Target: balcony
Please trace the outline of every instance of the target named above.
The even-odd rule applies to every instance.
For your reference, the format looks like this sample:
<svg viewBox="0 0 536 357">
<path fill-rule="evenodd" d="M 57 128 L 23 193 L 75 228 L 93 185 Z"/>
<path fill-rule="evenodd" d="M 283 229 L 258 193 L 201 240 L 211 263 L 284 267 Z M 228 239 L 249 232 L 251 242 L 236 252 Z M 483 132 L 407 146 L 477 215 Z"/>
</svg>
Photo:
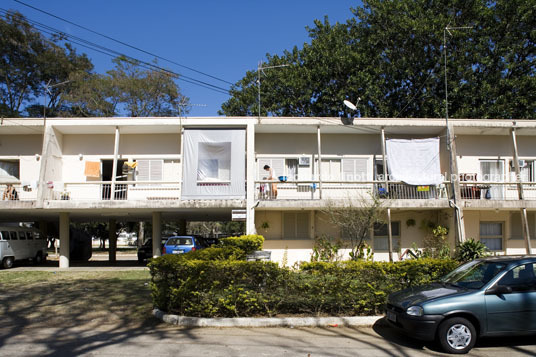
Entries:
<svg viewBox="0 0 536 357">
<path fill-rule="evenodd" d="M 518 183 L 506 182 L 494 182 L 473 181 L 467 182 L 460 183 L 461 199 L 468 200 L 489 200 L 494 201 L 498 200 L 515 201 L 519 200 L 518 187 Z M 522 182 L 525 200 L 536 200 L 536 182 Z"/>
<path fill-rule="evenodd" d="M 8 189 L 6 184 L 0 184 L 0 189 L 2 193 L 2 200 L 7 201 L 37 201 L 37 182 L 34 182 L 30 184 L 12 184 L 12 189 Z"/>
<path fill-rule="evenodd" d="M 115 200 L 119 201 L 158 200 L 179 200 L 181 183 L 177 182 L 133 181 L 117 181 L 115 185 L 115 191 L 112 196 L 112 184 L 108 181 L 93 181 L 89 182 L 65 182 L 62 187 L 49 187 L 47 192 L 46 199 L 54 201 L 60 200 L 83 201 L 108 201 Z"/>
<path fill-rule="evenodd" d="M 366 198 L 372 195 L 381 198 L 399 200 L 448 200 L 449 194 L 449 182 L 445 182 L 438 186 L 414 186 L 399 182 L 389 181 L 386 188 L 385 182 L 381 181 L 324 181 L 321 183 L 322 191 L 322 199 L 340 199 L 361 197 Z M 304 181 L 288 181 L 284 182 L 265 180 L 258 180 L 256 183 L 256 199 L 262 201 L 277 200 L 320 200 L 320 183 L 318 180 Z M 274 192 L 273 185 L 275 185 L 277 190 L 277 196 Z"/>
</svg>

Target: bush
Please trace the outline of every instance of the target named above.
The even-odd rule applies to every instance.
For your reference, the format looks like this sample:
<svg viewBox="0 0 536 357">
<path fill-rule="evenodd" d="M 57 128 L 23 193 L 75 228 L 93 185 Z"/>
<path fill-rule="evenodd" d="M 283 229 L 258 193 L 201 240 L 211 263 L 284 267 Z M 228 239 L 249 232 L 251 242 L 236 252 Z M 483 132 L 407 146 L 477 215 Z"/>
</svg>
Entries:
<svg viewBox="0 0 536 357">
<path fill-rule="evenodd" d="M 238 237 L 234 237 L 222 238 L 220 241 L 220 247 L 236 247 L 242 250 L 248 255 L 254 251 L 262 250 L 264 241 L 264 237 L 261 235 L 243 235 Z"/>
<path fill-rule="evenodd" d="M 304 263 L 299 271 L 283 268 L 272 262 L 257 262 L 235 261 L 227 259 L 205 261 L 186 258 L 186 254 L 182 256 L 164 256 L 154 260 L 149 265 L 152 277 L 152 295 L 155 306 L 167 312 L 190 316 L 214 317 L 255 316 L 271 316 L 281 314 L 340 315 L 369 315 L 381 313 L 388 294 L 406 287 L 428 283 L 447 273 L 456 267 L 457 263 L 452 260 L 418 259 L 393 263 L 383 262 L 350 261 L 338 263 Z"/>
<path fill-rule="evenodd" d="M 479 258 L 483 257 L 488 255 L 488 250 L 486 246 L 481 242 L 475 240 L 471 238 L 463 242 L 456 247 L 456 254 L 455 259 L 461 262 L 467 262 Z"/>
</svg>

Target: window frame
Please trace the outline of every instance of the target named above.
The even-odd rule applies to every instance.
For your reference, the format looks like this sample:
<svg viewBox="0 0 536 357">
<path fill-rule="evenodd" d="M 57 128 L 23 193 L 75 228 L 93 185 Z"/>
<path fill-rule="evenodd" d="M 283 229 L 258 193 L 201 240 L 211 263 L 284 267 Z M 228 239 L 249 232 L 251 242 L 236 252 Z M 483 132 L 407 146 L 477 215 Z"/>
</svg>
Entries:
<svg viewBox="0 0 536 357">
<path fill-rule="evenodd" d="M 505 251 L 505 240 L 504 242 L 505 234 L 505 222 L 503 221 L 480 221 L 479 224 L 479 241 L 483 243 L 487 247 L 489 251 L 496 252 L 500 252 Z M 499 236 L 490 235 L 488 236 L 483 236 L 481 226 L 483 224 L 501 224 L 501 235 Z M 501 249 L 497 250 L 493 249 L 490 249 L 482 239 L 500 239 L 501 245 Z"/>
<path fill-rule="evenodd" d="M 388 252 L 388 230 L 386 234 L 387 235 L 376 235 L 376 228 L 372 227 L 373 247 L 373 251 L 378 252 Z M 393 240 L 393 251 L 397 251 L 401 249 L 401 221 L 391 221 L 391 230 L 394 231 L 393 228 L 393 224 L 398 224 L 398 235 L 393 234 L 392 236 Z M 378 239 L 387 239 L 387 248 L 385 249 L 381 249 L 377 248 L 376 243 L 377 238 Z M 387 228 L 387 223 L 384 223 L 379 225 L 386 226 Z M 396 243 L 394 242 L 398 241 L 398 247 Z"/>
</svg>

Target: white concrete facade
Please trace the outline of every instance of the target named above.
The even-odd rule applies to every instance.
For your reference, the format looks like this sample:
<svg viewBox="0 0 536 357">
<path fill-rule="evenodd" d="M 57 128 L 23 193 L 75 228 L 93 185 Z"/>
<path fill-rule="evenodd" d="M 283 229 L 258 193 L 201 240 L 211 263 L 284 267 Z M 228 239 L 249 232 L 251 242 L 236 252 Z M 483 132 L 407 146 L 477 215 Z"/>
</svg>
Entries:
<svg viewBox="0 0 536 357">
<path fill-rule="evenodd" d="M 341 231 L 327 222 L 322 212 L 328 204 L 340 204 L 349 199 L 367 198 L 383 184 L 377 177 L 383 167 L 381 128 L 388 138 L 441 138 L 440 165 L 446 182 L 423 193 L 403 183 L 389 182 L 391 194 L 381 201 L 391 210 L 395 259 L 406 249 L 422 245 L 425 232 L 419 228 L 422 221 L 430 220 L 450 228 L 449 241 L 453 249 L 456 241 L 453 202 L 461 209 L 465 224 L 462 237 L 480 239 L 493 246 L 498 255 L 526 253 L 526 242 L 520 226 L 523 220 L 519 210 L 526 209 L 529 232 L 533 239 L 536 229 L 536 122 L 527 120 L 451 120 L 456 146 L 456 172 L 452 172 L 446 142 L 446 127 L 443 119 L 356 119 L 351 126 L 342 125 L 338 118 L 77 118 L 48 118 L 44 127 L 41 119 L 6 119 L 0 126 L 0 163 L 10 167 L 18 164 L 18 173 L 0 176 L 0 190 L 12 181 L 19 193 L 19 201 L 0 201 L 0 219 L 4 221 L 53 220 L 120 220 L 135 221 L 141 219 L 230 220 L 232 209 L 247 210 L 246 226 L 248 233 L 259 233 L 266 237 L 265 249 L 271 250 L 274 259 L 292 264 L 300 260 L 309 260 L 315 237 L 326 235 L 338 239 Z M 182 190 L 184 152 L 182 136 L 184 128 L 208 129 L 240 128 L 246 132 L 244 150 L 246 158 L 245 196 L 237 199 L 185 200 L 181 198 Z M 519 199 L 511 131 L 515 126 L 524 200 Z M 374 237 L 371 231 L 369 242 L 374 250 L 374 259 L 385 260 L 390 256 L 385 249 L 385 237 Z M 272 182 L 265 182 L 266 173 L 262 168 L 267 164 L 274 168 L 277 176 L 287 176 L 287 182 L 277 182 L 277 196 L 273 195 Z M 122 170 L 123 163 L 137 163 L 136 168 Z M 456 186 L 451 183 L 461 177 Z M 159 226 L 153 224 L 156 234 Z"/>
</svg>

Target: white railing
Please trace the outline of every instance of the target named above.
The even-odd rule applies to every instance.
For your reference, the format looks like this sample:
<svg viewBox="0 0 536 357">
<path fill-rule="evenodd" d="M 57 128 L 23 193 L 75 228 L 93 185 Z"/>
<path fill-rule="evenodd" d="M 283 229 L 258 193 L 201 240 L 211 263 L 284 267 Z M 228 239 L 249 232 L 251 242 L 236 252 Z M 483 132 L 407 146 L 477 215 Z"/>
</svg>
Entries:
<svg viewBox="0 0 536 357">
<path fill-rule="evenodd" d="M 461 199 L 474 200 L 519 200 L 518 187 L 518 183 L 506 182 L 493 182 L 473 181 L 469 182 L 465 181 L 460 183 Z M 522 182 L 525 200 L 536 200 L 536 183 L 532 183 Z"/>
<path fill-rule="evenodd" d="M 0 199 L 5 200 L 35 201 L 37 198 L 37 184 L 28 185 L 18 184 L 13 184 L 8 187 L 8 184 L 0 184 L 0 192 L 2 195 Z"/>
<path fill-rule="evenodd" d="M 112 194 L 112 183 L 108 181 L 94 181 L 90 182 L 67 182 L 60 188 L 50 189 L 49 194 L 49 200 L 56 200 L 93 201 L 127 200 L 131 201 L 138 200 L 178 200 L 180 197 L 180 189 L 181 183 L 176 181 L 171 182 L 137 181 L 117 181 L 115 184 L 115 189 Z"/>
<path fill-rule="evenodd" d="M 332 199 L 354 197 L 366 197 L 374 195 L 380 198 L 393 199 L 448 199 L 450 190 L 448 181 L 438 186 L 414 186 L 405 184 L 401 182 L 396 182 L 390 181 L 387 185 L 382 181 L 322 181 L 322 183 L 313 180 L 309 181 L 302 180 L 298 181 L 288 181 L 284 182 L 265 180 L 258 180 L 256 183 L 256 199 L 263 200 L 288 199 L 320 199 L 320 186 L 322 191 L 322 199 Z"/>
</svg>

